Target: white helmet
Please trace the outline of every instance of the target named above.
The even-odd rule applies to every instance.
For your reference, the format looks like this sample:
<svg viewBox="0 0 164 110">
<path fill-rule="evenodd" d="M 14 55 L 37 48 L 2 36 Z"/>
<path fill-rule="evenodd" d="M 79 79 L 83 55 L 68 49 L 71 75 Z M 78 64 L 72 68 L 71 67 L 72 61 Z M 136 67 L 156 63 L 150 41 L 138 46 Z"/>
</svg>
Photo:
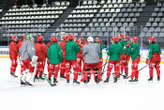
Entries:
<svg viewBox="0 0 164 110">
<path fill-rule="evenodd" d="M 94 42 L 94 41 L 93 37 L 88 37 L 87 40 L 89 42 Z"/>
</svg>

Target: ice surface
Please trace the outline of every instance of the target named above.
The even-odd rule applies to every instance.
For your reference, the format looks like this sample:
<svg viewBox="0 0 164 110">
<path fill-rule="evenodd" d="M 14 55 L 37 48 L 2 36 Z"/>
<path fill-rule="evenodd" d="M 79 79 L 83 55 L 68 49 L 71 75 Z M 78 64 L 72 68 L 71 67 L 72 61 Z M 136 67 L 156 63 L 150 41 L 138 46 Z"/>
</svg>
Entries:
<svg viewBox="0 0 164 110">
<path fill-rule="evenodd" d="M 9 59 L 0 59 L 0 68 L 1 66 L 0 73 L 0 110 L 125 110 L 164 110 L 163 102 L 164 100 L 164 80 L 163 69 L 164 65 L 161 63 L 161 80 L 159 83 L 156 79 L 156 72 L 154 75 L 154 82 L 148 82 L 147 80 L 149 77 L 148 71 L 148 67 L 140 72 L 139 78 L 139 82 L 135 83 L 129 83 L 128 80 L 120 79 L 117 84 L 113 84 L 112 76 L 109 83 L 105 84 L 101 82 L 100 84 L 95 84 L 92 76 L 92 80 L 88 85 L 82 84 L 78 85 L 70 83 L 71 84 L 67 84 L 65 80 L 58 78 L 59 83 L 54 87 L 50 87 L 47 83 L 42 81 L 35 83 L 35 87 L 20 87 L 18 78 L 13 78 L 9 75 L 10 61 Z M 17 70 L 17 74 L 19 75 L 20 65 Z M 140 64 L 140 68 L 144 66 L 146 64 Z M 106 75 L 105 74 L 103 78 L 104 80 Z"/>
</svg>

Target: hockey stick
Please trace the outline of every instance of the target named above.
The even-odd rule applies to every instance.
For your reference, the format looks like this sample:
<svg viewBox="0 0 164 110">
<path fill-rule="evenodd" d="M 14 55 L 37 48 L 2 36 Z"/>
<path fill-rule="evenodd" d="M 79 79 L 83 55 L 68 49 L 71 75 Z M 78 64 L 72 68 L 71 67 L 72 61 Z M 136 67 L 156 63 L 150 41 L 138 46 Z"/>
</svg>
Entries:
<svg viewBox="0 0 164 110">
<path fill-rule="evenodd" d="M 150 65 L 148 64 L 144 66 L 137 71 L 139 72 L 141 71 L 148 66 Z M 121 76 L 126 77 L 125 75 L 121 74 L 120 73 Z M 127 79 L 131 77 L 131 76 L 131 75 L 126 78 Z M 135 70 L 135 72 L 136 72 L 136 71 Z M 114 74 L 114 73 L 113 72 L 113 74 Z"/>
<path fill-rule="evenodd" d="M 43 72 L 39 70 L 42 74 L 42 77 L 47 81 L 49 85 L 53 87 L 54 86 L 56 86 L 56 84 L 51 84 L 51 82 L 47 77 L 47 75 Z"/>
<path fill-rule="evenodd" d="M 47 81 L 49 85 L 53 87 L 54 86 L 56 86 L 55 82 L 54 84 L 51 84 L 51 82 L 47 77 L 45 73 L 42 73 L 43 78 Z"/>
<path fill-rule="evenodd" d="M 108 55 L 105 63 L 102 67 L 103 67 L 103 71 L 101 73 L 101 77 L 104 73 L 104 72 L 106 65 L 107 65 L 109 56 Z"/>
</svg>

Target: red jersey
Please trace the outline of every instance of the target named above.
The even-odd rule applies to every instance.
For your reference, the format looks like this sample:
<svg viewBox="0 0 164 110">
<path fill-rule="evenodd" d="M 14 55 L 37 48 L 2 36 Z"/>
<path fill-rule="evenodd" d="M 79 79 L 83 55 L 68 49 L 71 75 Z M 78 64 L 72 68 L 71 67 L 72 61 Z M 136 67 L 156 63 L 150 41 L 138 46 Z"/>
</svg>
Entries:
<svg viewBox="0 0 164 110">
<path fill-rule="evenodd" d="M 17 58 L 18 54 L 18 44 L 16 42 L 12 41 L 11 42 L 9 46 L 9 54 L 10 58 Z"/>
</svg>

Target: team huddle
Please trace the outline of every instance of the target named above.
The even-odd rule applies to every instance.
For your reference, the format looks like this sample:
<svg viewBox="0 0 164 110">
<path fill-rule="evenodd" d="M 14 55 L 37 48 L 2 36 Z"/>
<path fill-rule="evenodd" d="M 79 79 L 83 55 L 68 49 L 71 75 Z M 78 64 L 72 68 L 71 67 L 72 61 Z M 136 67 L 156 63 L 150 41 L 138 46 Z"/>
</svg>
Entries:
<svg viewBox="0 0 164 110">
<path fill-rule="evenodd" d="M 11 60 L 11 64 L 10 73 L 12 76 L 17 77 L 15 73 L 17 66 L 17 61 L 19 61 L 21 66 L 20 74 L 20 81 L 21 85 L 28 85 L 32 86 L 36 79 L 40 79 L 42 80 L 46 79 L 50 84 L 55 85 L 58 83 L 58 74 L 60 71 L 60 77 L 66 79 L 66 83 L 70 83 L 70 75 L 72 72 L 74 76 L 73 79 L 73 83 L 80 84 L 81 81 L 86 84 L 89 83 L 92 74 L 94 75 L 94 79 L 96 83 L 102 82 L 102 76 L 104 72 L 104 68 L 107 63 L 107 71 L 106 78 L 104 82 L 105 83 L 109 82 L 111 73 L 114 66 L 114 83 L 116 83 L 121 75 L 125 79 L 131 78 L 128 82 L 137 82 L 139 77 L 139 71 L 138 66 L 140 62 L 140 48 L 138 44 L 138 37 L 133 37 L 131 38 L 122 34 L 118 37 L 110 37 L 111 44 L 108 49 L 107 53 L 108 57 L 108 62 L 103 65 L 102 51 L 104 47 L 105 49 L 103 42 L 97 36 L 95 39 L 92 37 L 88 37 L 86 41 L 82 36 L 79 40 L 73 35 L 62 36 L 60 44 L 57 38 L 58 37 L 51 37 L 49 42 L 46 45 L 42 36 L 37 33 L 37 42 L 35 43 L 33 37 L 29 35 L 25 35 L 22 40 L 18 40 L 16 36 L 12 36 L 12 40 L 9 46 L 9 55 Z M 160 63 L 161 59 L 160 56 L 161 52 L 160 47 L 157 43 L 155 37 L 151 36 L 148 41 L 149 41 L 148 50 L 149 48 L 149 53 L 146 62 L 147 65 L 149 65 L 149 71 L 150 77 L 147 81 L 153 81 L 153 70 L 155 67 L 157 74 L 157 80 L 160 81 Z M 129 67 L 128 65 L 131 57 L 132 63 L 131 67 L 132 71 L 129 77 Z M 47 64 L 48 76 L 44 73 L 46 62 Z M 80 79 L 80 83 L 78 80 L 80 75 L 82 75 L 82 79 Z"/>
</svg>

